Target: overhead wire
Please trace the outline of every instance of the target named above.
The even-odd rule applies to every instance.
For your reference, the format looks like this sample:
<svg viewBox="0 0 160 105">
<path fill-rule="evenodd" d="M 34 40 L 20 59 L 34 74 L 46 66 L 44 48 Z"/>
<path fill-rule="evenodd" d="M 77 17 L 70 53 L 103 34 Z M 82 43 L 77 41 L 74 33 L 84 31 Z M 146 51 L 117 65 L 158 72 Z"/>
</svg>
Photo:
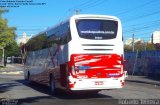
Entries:
<svg viewBox="0 0 160 105">
<path fill-rule="evenodd" d="M 94 2 L 87 6 L 86 6 L 82 8 L 86 10 L 97 6 L 98 6 L 103 3 L 107 1 L 108 0 L 98 0 Z"/>
<path fill-rule="evenodd" d="M 153 21 L 153 23 L 147 23 L 147 22 L 135 24 L 127 26 L 124 27 L 129 27 L 125 30 L 124 31 L 125 34 L 129 33 L 128 34 L 133 32 L 134 31 L 139 32 L 143 32 L 143 30 L 148 29 L 152 29 L 157 27 L 158 28 L 157 23 L 155 23 L 160 21 L 160 20 L 155 21 L 157 20 Z M 86 10 L 92 8 L 101 4 L 107 1 L 105 0 L 98 0 L 88 1 L 85 0 L 83 1 L 79 4 L 71 8 L 70 11 L 77 9 L 79 9 L 83 11 L 84 10 Z M 127 16 L 124 14 L 129 14 L 129 13 L 137 10 L 138 9 L 143 8 L 152 4 L 156 2 L 155 0 L 149 0 L 151 1 L 146 1 L 146 2 L 142 4 L 132 8 L 128 10 L 127 9 L 119 12 L 118 15 L 123 16 Z M 158 11 L 154 11 L 140 15 L 136 16 L 132 16 L 132 19 L 131 19 L 124 21 L 126 23 L 132 21 L 134 21 L 140 19 L 146 18 L 151 16 L 156 15 L 160 13 L 160 10 L 156 10 Z M 64 15 L 65 17 L 66 15 L 69 11 L 65 13 L 60 20 L 60 21 L 64 19 Z M 39 31 L 34 29 L 33 30 L 25 29 L 25 31 Z M 23 29 L 19 29 L 19 31 L 23 31 Z M 151 20 L 150 22 L 152 22 Z"/>
<path fill-rule="evenodd" d="M 144 7 L 153 3 L 154 1 L 155 3 L 155 0 L 151 0 L 149 1 L 137 6 L 130 9 L 123 10 L 122 12 L 116 14 L 118 15 L 122 15 L 127 14 L 136 10 L 140 8 Z"/>
</svg>

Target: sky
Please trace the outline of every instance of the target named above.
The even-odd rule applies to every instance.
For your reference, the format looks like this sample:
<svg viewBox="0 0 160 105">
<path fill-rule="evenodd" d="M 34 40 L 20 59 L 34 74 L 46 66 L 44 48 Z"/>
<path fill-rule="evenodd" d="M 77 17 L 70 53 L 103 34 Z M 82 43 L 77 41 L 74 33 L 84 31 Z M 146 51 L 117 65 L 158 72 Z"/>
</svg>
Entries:
<svg viewBox="0 0 160 105">
<path fill-rule="evenodd" d="M 112 15 L 117 17 L 121 20 L 123 28 L 123 32 L 124 40 L 131 38 L 134 33 L 135 37 L 136 38 L 140 38 L 146 41 L 150 40 L 151 34 L 154 31 L 160 30 L 160 0 L 33 0 L 34 3 L 47 3 L 44 5 L 34 5 L 16 7 L 8 8 L 9 12 L 4 14 L 3 18 L 9 19 L 8 20 L 9 24 L 7 25 L 16 27 L 17 29 L 16 33 L 18 38 L 22 37 L 22 32 L 26 32 L 28 36 L 34 35 L 44 30 L 48 27 L 54 26 L 55 25 L 62 21 L 66 20 L 67 19 L 71 16 L 75 14 L 75 10 L 79 10 L 80 15 L 81 14 L 95 14 L 108 15 Z"/>
</svg>

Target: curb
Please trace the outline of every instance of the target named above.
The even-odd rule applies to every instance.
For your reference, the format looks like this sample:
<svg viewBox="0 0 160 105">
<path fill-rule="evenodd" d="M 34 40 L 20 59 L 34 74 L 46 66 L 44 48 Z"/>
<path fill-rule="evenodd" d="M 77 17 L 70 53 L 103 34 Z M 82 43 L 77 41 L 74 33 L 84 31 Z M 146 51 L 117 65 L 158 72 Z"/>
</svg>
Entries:
<svg viewBox="0 0 160 105">
<path fill-rule="evenodd" d="M 12 75 L 23 74 L 23 71 L 3 71 L 1 72 L 0 73 L 1 74 L 7 74 Z"/>
<path fill-rule="evenodd" d="M 147 84 L 160 86 L 160 81 L 159 83 L 155 82 L 149 82 L 137 80 L 126 80 L 126 82 L 139 83 Z"/>
<path fill-rule="evenodd" d="M 128 82 L 132 83 L 130 82 L 134 83 L 147 84 L 160 86 L 160 80 L 153 80 L 149 78 L 148 78 L 145 76 L 132 76 L 134 77 L 131 76 L 127 78 L 126 79 L 125 81 Z"/>
</svg>

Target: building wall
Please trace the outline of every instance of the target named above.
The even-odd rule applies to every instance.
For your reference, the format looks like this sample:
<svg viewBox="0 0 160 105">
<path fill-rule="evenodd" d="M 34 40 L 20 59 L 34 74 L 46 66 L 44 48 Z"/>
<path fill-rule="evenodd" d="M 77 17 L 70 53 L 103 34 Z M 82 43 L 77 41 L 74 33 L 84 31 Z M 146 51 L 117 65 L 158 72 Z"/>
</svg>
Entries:
<svg viewBox="0 0 160 105">
<path fill-rule="evenodd" d="M 160 43 L 160 31 L 154 31 L 152 35 L 152 41 L 154 44 L 159 43 Z"/>
<path fill-rule="evenodd" d="M 17 41 L 18 44 L 23 43 L 24 44 L 28 42 L 26 41 L 28 41 L 30 37 L 27 37 L 27 34 L 25 32 L 22 34 L 22 38 L 21 36 Z"/>
</svg>

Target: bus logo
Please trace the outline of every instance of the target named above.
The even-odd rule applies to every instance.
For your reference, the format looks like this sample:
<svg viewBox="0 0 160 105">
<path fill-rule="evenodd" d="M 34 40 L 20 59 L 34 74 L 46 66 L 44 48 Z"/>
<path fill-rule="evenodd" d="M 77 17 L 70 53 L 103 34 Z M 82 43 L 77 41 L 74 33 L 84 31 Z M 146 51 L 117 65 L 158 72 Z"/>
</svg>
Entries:
<svg viewBox="0 0 160 105">
<path fill-rule="evenodd" d="M 95 37 L 95 40 L 100 40 L 104 38 L 101 37 Z"/>
</svg>

